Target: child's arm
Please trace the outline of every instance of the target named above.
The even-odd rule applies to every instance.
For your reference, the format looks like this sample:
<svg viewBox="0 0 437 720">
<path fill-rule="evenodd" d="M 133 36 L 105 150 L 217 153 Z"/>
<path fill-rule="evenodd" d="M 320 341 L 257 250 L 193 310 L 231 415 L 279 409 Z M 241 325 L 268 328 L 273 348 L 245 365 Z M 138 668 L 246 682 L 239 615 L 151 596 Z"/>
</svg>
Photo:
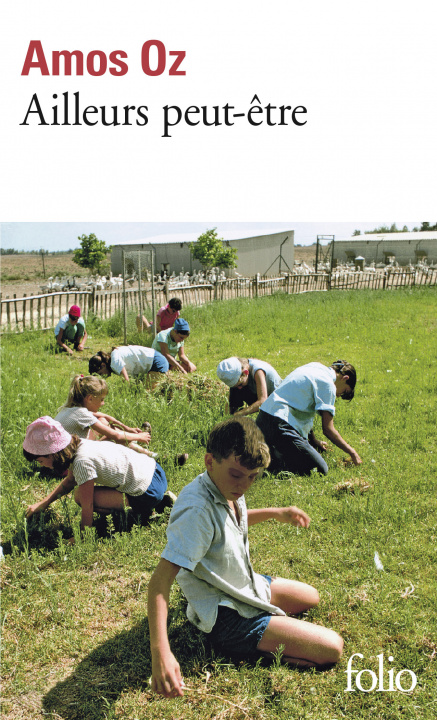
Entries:
<svg viewBox="0 0 437 720">
<path fill-rule="evenodd" d="M 190 361 L 185 352 L 183 347 L 181 347 L 180 349 L 179 347 L 178 355 L 181 362 L 186 364 L 191 372 L 194 372 L 196 368 L 194 364 Z M 184 368 L 183 370 L 185 372 L 186 372 Z"/>
<path fill-rule="evenodd" d="M 127 432 L 140 433 L 141 429 L 137 427 L 136 428 L 128 426 L 123 423 L 117 419 L 105 413 L 98 412 L 94 412 L 93 415 L 98 419 L 103 419 L 112 425 L 114 425 L 126 431 Z"/>
<path fill-rule="evenodd" d="M 294 506 L 289 507 L 275 508 L 247 509 L 247 513 L 249 526 L 272 519 L 280 522 L 293 524 L 294 526 L 308 527 L 311 520 L 309 516 L 302 510 Z"/>
<path fill-rule="evenodd" d="M 88 480 L 77 487 L 75 498 L 81 508 L 81 531 L 86 527 L 92 527 L 93 522 L 94 502 L 94 480 Z"/>
<path fill-rule="evenodd" d="M 115 429 L 110 426 L 98 421 L 92 425 L 92 429 L 101 435 L 105 436 L 119 444 L 122 444 L 134 441 L 141 442 L 148 444 L 150 442 L 151 436 L 149 432 L 126 432 L 123 430 L 119 430 Z"/>
<path fill-rule="evenodd" d="M 54 501 L 70 492 L 74 487 L 76 483 L 71 469 L 69 469 L 68 474 L 54 490 L 47 496 L 39 502 L 29 506 L 26 511 L 26 518 L 29 519 L 32 515 L 37 514 L 47 509 Z"/>
<path fill-rule="evenodd" d="M 171 368 L 176 369 L 183 373 L 187 373 L 184 369 L 170 353 L 168 348 L 168 344 L 164 342 L 159 342 L 161 354 L 167 359 Z"/>
<path fill-rule="evenodd" d="M 329 411 L 321 411 L 322 421 L 322 427 L 324 435 L 340 449 L 349 454 L 354 464 L 357 465 L 362 464 L 362 460 L 356 451 L 343 439 L 341 435 L 334 426 L 333 417 Z"/>
<path fill-rule="evenodd" d="M 167 624 L 169 598 L 171 586 L 180 568 L 179 566 L 161 558 L 161 559 L 150 580 L 148 591 L 148 616 L 150 635 L 150 642 L 152 661 L 152 690 L 167 697 L 183 696 L 183 684 L 179 664 L 171 651 L 168 639 Z"/>
<path fill-rule="evenodd" d="M 83 350 L 88 337 L 87 333 L 86 329 L 80 341 L 77 346 L 77 350 L 81 351 L 82 350 Z"/>
<path fill-rule="evenodd" d="M 260 407 L 267 398 L 268 396 L 267 386 L 265 372 L 260 369 L 256 371 L 254 378 L 255 377 L 257 395 L 257 400 L 253 404 L 234 413 L 236 416 L 241 415 L 241 416 L 246 415 L 252 414 L 258 411 Z"/>
<path fill-rule="evenodd" d="M 73 351 L 72 350 L 67 344 L 63 342 L 63 336 L 64 330 L 61 328 L 57 336 L 56 337 L 57 344 L 62 348 L 69 354 L 73 355 Z"/>
</svg>

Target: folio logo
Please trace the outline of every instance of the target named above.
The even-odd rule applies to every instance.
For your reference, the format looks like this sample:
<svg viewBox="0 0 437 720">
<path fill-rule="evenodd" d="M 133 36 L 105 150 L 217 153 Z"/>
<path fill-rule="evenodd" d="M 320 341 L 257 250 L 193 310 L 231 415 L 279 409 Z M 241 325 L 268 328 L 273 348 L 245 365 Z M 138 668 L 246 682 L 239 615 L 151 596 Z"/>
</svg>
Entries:
<svg viewBox="0 0 437 720">
<path fill-rule="evenodd" d="M 413 691 L 417 683 L 417 678 L 414 672 L 408 669 L 404 669 L 400 671 L 394 676 L 395 669 L 390 669 L 386 674 L 388 678 L 388 686 L 384 687 L 384 658 L 382 653 L 377 656 L 378 660 L 378 675 L 373 670 L 365 668 L 361 670 L 352 669 L 353 658 L 357 657 L 363 659 L 364 656 L 360 653 L 355 653 L 349 658 L 346 672 L 348 681 L 346 692 L 355 692 L 355 687 L 352 686 L 354 682 L 357 689 L 362 692 L 371 692 L 376 690 L 378 692 L 409 692 Z M 406 688 L 402 682 L 402 675 L 407 673 L 410 677 L 410 686 Z M 369 677 L 364 682 L 364 687 L 361 679 L 366 673 Z M 388 662 L 393 662 L 393 656 L 388 656 Z"/>
</svg>

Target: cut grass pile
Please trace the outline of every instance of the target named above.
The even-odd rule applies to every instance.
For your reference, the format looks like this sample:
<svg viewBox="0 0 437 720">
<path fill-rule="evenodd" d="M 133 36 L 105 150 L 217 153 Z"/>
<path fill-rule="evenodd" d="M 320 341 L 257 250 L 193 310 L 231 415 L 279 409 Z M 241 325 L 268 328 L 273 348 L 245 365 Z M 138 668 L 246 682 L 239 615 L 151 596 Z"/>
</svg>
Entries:
<svg viewBox="0 0 437 720">
<path fill-rule="evenodd" d="M 325 672 L 300 672 L 281 665 L 279 656 L 270 664 L 235 663 L 214 655 L 206 639 L 185 620 L 185 603 L 177 586 L 172 589 L 169 628 L 172 647 L 181 665 L 188 691 L 183 699 L 167 701 L 154 695 L 149 688 L 150 664 L 146 610 L 148 581 L 164 546 L 168 514 L 154 519 L 148 527 L 133 526 L 126 531 L 115 516 L 79 538 L 77 506 L 68 496 L 54 505 L 50 511 L 26 524 L 25 508 L 54 486 L 54 478 L 24 461 L 21 450 L 26 425 L 40 415 L 55 414 L 66 399 L 70 380 L 76 372 L 87 373 L 87 358 L 99 349 L 108 349 L 115 343 L 104 323 L 89 328 L 91 336 L 85 358 L 53 353 L 51 333 L 30 333 L 2 338 L 2 531 L 5 556 L 1 564 L 3 596 L 3 720 L 76 720 L 214 718 L 241 720 L 370 718 L 431 720 L 437 713 L 436 676 L 435 549 L 437 533 L 435 483 L 437 448 L 435 429 L 436 374 L 435 370 L 436 294 L 433 288 L 390 292 L 327 293 L 293 297 L 279 295 L 254 301 L 244 300 L 183 310 L 193 329 L 185 348 L 200 370 L 193 378 L 173 377 L 148 394 L 140 381 L 127 385 L 111 375 L 105 411 L 135 426 L 149 419 L 153 427 L 151 448 L 159 453 L 173 491 L 178 492 L 202 470 L 206 439 L 212 426 L 225 416 L 226 387 L 215 378 L 216 363 L 228 355 L 252 356 L 269 361 L 283 377 L 295 367 L 314 360 L 328 364 L 341 357 L 357 367 L 358 383 L 353 403 L 337 402 L 335 425 L 363 459 L 363 466 L 350 466 L 342 452 L 332 446 L 328 454 L 329 475 L 301 478 L 288 473 L 264 476 L 247 494 L 248 507 L 295 504 L 307 511 L 313 520 L 308 530 L 268 522 L 250 529 L 252 561 L 257 571 L 303 580 L 318 587 L 321 605 L 307 614 L 308 619 L 337 629 L 345 639 L 345 653 L 339 665 Z M 378 671 L 378 654 L 384 654 L 386 688 L 389 669 L 414 671 L 418 682 L 414 692 L 347 692 L 346 665 L 352 653 L 363 653 L 363 659 L 355 658 L 354 668 Z M 190 461 L 180 469 L 172 464 L 174 453 L 188 451 Z M 144 339 L 133 332 L 127 341 L 136 343 Z M 374 566 L 377 551 L 384 569 Z M 370 683 L 369 675 L 361 677 L 364 688 Z M 75 546 L 65 543 L 74 534 Z"/>
</svg>

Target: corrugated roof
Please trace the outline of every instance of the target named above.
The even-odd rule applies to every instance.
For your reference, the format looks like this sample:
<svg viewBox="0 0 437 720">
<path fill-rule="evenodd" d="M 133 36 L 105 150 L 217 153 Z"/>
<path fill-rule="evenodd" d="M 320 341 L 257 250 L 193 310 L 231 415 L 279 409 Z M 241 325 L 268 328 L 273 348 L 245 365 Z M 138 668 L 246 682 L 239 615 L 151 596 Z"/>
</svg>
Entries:
<svg viewBox="0 0 437 720">
<path fill-rule="evenodd" d="M 150 245 L 177 243 L 190 243 L 196 241 L 201 233 L 197 232 L 183 233 L 166 234 L 128 241 L 121 241 L 115 245 Z M 291 233 L 294 231 L 289 228 L 285 228 L 282 230 L 275 229 L 271 231 L 266 230 L 265 232 L 256 234 L 251 231 L 244 232 L 228 231 L 221 231 L 218 227 L 217 232 L 218 237 L 226 241 L 230 241 L 255 237 L 262 237 L 266 235 L 277 235 L 286 232 Z"/>
<path fill-rule="evenodd" d="M 421 232 L 407 232 L 385 233 L 375 233 L 363 234 L 346 238 L 336 238 L 335 241 L 349 242 L 354 241 L 360 242 L 365 241 L 395 241 L 410 240 L 414 241 L 427 240 L 437 240 L 437 231 L 425 231 Z"/>
</svg>

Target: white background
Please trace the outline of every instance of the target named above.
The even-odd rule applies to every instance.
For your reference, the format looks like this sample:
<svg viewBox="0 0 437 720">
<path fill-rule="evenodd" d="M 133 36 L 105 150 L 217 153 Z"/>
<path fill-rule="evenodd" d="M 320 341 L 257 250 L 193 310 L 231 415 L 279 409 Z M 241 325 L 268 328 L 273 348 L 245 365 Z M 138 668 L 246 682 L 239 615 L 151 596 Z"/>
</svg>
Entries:
<svg viewBox="0 0 437 720">
<path fill-rule="evenodd" d="M 1 216 L 3 221 L 189 221 L 215 217 L 228 221 L 357 221 L 375 218 L 419 217 L 435 222 L 437 150 L 436 131 L 436 3 L 381 0 L 363 2 L 223 0 L 219 2 L 169 0 L 165 2 L 97 0 L 66 3 L 53 0 L 2 2 L 1 43 Z M 163 138 L 163 105 L 235 106 L 237 112 L 247 112 L 255 92 L 263 105 L 303 105 L 308 109 L 306 126 L 252 127 L 242 118 L 231 127 L 176 126 L 170 138 Z M 52 95 L 80 91 L 81 106 L 148 105 L 149 124 L 144 127 L 39 126 L 34 115 L 28 126 L 21 126 L 34 93 L 38 95 L 46 120 L 51 123 Z M 20 76 L 30 40 L 41 40 L 49 67 L 53 50 L 105 51 L 125 50 L 130 71 L 124 76 L 43 77 L 38 70 L 31 70 L 28 77 Z M 160 39 L 168 50 L 186 50 L 185 77 L 147 77 L 141 70 L 141 45 L 148 39 Z"/>
</svg>

